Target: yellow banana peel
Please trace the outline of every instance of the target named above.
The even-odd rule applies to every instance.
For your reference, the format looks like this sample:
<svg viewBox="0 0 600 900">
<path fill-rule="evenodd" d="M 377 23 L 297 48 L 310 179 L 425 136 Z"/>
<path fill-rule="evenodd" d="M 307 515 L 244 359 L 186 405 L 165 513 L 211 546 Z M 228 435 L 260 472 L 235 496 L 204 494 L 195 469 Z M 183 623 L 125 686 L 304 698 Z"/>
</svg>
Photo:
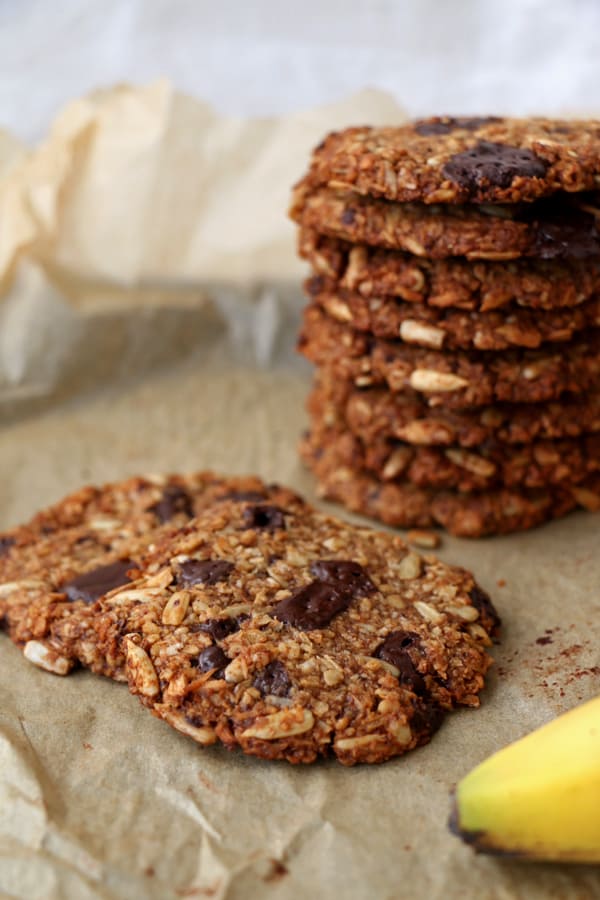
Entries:
<svg viewBox="0 0 600 900">
<path fill-rule="evenodd" d="M 469 773 L 457 786 L 449 825 L 452 830 L 479 851 L 507 854 L 526 859 L 600 863 L 600 696 L 573 709 L 491 756 Z"/>
</svg>

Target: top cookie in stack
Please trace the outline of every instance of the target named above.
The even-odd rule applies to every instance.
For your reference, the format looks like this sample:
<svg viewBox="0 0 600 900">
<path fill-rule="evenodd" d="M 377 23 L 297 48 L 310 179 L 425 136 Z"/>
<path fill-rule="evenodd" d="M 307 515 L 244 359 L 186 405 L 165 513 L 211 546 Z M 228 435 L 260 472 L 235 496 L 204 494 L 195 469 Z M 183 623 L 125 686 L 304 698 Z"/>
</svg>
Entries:
<svg viewBox="0 0 600 900">
<path fill-rule="evenodd" d="M 316 474 L 323 494 L 391 524 L 404 526 L 440 524 L 456 534 L 475 536 L 524 529 L 580 506 L 600 509 L 600 122 L 437 117 L 394 128 L 353 128 L 329 135 L 314 151 L 309 171 L 296 188 L 290 215 L 299 225 L 299 253 L 311 263 L 314 275 L 305 283 L 309 300 L 300 341 L 300 351 L 318 366 L 310 402 L 311 430 L 303 442 L 303 456 Z"/>
</svg>

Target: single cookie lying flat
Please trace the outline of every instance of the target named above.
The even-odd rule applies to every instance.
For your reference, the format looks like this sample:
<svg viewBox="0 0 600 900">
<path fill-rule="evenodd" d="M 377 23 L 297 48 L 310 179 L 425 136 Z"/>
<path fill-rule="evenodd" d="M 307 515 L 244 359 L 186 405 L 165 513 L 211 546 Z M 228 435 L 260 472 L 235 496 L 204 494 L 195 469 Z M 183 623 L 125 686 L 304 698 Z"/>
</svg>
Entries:
<svg viewBox="0 0 600 900">
<path fill-rule="evenodd" d="M 427 260 L 405 252 L 353 244 L 321 234 L 311 229 L 301 227 L 298 238 L 299 255 L 310 262 L 317 274 L 338 281 L 341 286 L 364 297 L 396 296 L 407 302 L 443 309 L 450 308 L 481 312 L 491 311 L 508 306 L 550 310 L 576 306 L 598 296 L 600 292 L 600 258 L 550 260 L 516 259 L 509 263 L 484 261 L 468 262 L 459 258 Z"/>
<path fill-rule="evenodd" d="M 600 234 L 598 200 L 596 196 L 583 195 L 568 199 L 541 201 L 535 204 L 510 207 L 490 207 L 467 204 L 463 206 L 428 206 L 417 203 L 395 203 L 369 196 L 325 188 L 311 189 L 305 180 L 295 190 L 290 215 L 300 225 L 353 243 L 409 252 L 417 257 L 425 257 L 436 260 L 448 257 L 465 257 L 470 260 L 511 260 L 524 257 L 552 260 L 568 258 L 584 260 L 600 255 Z"/>
<path fill-rule="evenodd" d="M 104 675 L 123 678 L 117 662 L 114 666 L 99 658 L 87 625 L 95 601 L 113 588 L 128 583 L 151 546 L 161 533 L 176 530 L 209 504 L 234 496 L 258 500 L 274 496 L 291 502 L 295 495 L 276 486 L 268 487 L 257 478 L 224 478 L 207 471 L 188 475 L 136 477 L 99 487 L 85 487 L 38 514 L 28 523 L 0 535 L 0 620 L 14 642 L 24 647 L 25 656 L 33 663 L 58 674 L 66 674 L 78 660 Z"/>
<path fill-rule="evenodd" d="M 537 350 L 512 350 L 499 354 L 483 352 L 440 352 L 411 346 L 399 340 L 394 342 L 372 337 L 334 320 L 317 307 L 309 306 L 304 311 L 304 325 L 299 342 L 299 351 L 318 366 L 326 366 L 332 374 L 343 379 L 352 379 L 358 388 L 386 383 L 392 391 L 415 390 L 433 407 L 442 405 L 449 409 L 462 409 L 493 404 L 497 402 L 526 403 L 539 403 L 555 399 L 567 391 L 577 395 L 600 387 L 600 331 L 596 329 L 571 342 L 567 353 L 554 347 Z"/>
<path fill-rule="evenodd" d="M 462 494 L 447 490 L 427 490 L 407 482 L 383 482 L 367 471 L 344 463 L 339 459 L 334 439 L 322 444 L 307 434 L 300 445 L 301 456 L 317 478 L 319 495 L 324 498 L 340 502 L 350 510 L 398 527 L 427 527 L 440 525 L 454 535 L 473 538 L 525 530 L 564 515 L 578 506 L 594 511 L 600 510 L 600 477 L 593 475 L 576 486 L 537 490 L 506 488 L 470 494 Z"/>
<path fill-rule="evenodd" d="M 500 350 L 516 347 L 534 349 L 548 343 L 565 343 L 582 331 L 600 326 L 600 297 L 570 308 L 549 311 L 531 310 L 514 307 L 483 313 L 416 306 L 388 295 L 368 298 L 340 287 L 338 282 L 317 275 L 305 281 L 305 290 L 310 299 L 333 319 L 384 339 L 400 338 L 406 343 L 433 349 Z"/>
<path fill-rule="evenodd" d="M 600 470 L 600 434 L 559 441 L 541 441 L 523 445 L 509 446 L 491 442 L 471 450 L 452 446 L 446 448 L 415 446 L 383 436 L 373 440 L 365 440 L 363 436 L 350 430 L 344 416 L 336 409 L 326 405 L 319 408 L 316 400 L 317 409 L 311 416 L 311 441 L 318 446 L 329 446 L 334 450 L 340 464 L 370 472 L 383 482 L 409 482 L 423 488 L 448 489 L 464 492 L 488 491 L 500 487 L 521 488 L 542 488 L 556 486 L 575 486 Z"/>
<path fill-rule="evenodd" d="M 379 762 L 426 742 L 439 725 L 443 712 L 461 704 L 476 707 L 490 661 L 485 649 L 499 621 L 488 599 L 467 572 L 413 552 L 396 536 L 350 526 L 303 506 L 228 502 L 211 508 L 159 547 L 133 585 L 112 592 L 102 603 L 95 624 L 99 649 L 109 655 L 116 639 L 126 643 L 129 686 L 156 714 L 203 745 L 219 741 L 263 758 L 309 762 L 332 751 L 342 763 Z"/>
<path fill-rule="evenodd" d="M 312 183 L 348 188 L 394 200 L 457 204 L 474 201 L 509 203 L 549 196 L 558 191 L 577 192 L 596 188 L 600 183 L 600 122 L 593 120 L 516 119 L 493 117 L 437 117 L 418 120 L 399 127 L 355 127 L 331 134 L 314 150 L 309 176 Z"/>
</svg>

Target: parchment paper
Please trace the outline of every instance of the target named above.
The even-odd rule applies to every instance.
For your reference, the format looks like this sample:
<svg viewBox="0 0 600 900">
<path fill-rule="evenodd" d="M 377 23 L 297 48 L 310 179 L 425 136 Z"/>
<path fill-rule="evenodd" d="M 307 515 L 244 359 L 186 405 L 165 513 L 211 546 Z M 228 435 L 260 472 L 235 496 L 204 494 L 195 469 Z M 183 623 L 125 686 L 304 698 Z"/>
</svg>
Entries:
<svg viewBox="0 0 600 900">
<path fill-rule="evenodd" d="M 30 155 L 7 139 L 14 157 L 3 180 L 3 200 L 12 189 L 12 210 L 45 210 L 12 235 L 35 234 L 4 269 L 4 287 L 0 347 L 5 415 L 0 433 L 0 528 L 15 523 L 84 482 L 100 482 L 138 472 L 212 467 L 233 473 L 252 472 L 293 485 L 314 499 L 312 480 L 300 467 L 295 452 L 311 370 L 292 353 L 300 305 L 300 267 L 293 259 L 293 234 L 283 215 L 289 185 L 302 171 L 308 149 L 328 128 L 346 121 L 391 121 L 394 112 L 384 98 L 361 97 L 339 110 L 323 110 L 279 123 L 238 123 L 227 154 L 224 121 L 160 84 L 140 91 L 123 88 L 78 102 L 63 114 L 44 147 Z M 600 604 L 599 517 L 582 513 L 526 534 L 475 542 L 444 537 L 440 556 L 472 569 L 503 615 L 504 631 L 480 709 L 451 714 L 430 745 L 383 766 L 346 769 L 333 761 L 302 768 L 256 760 L 215 747 L 203 750 L 148 714 L 125 688 L 81 671 L 63 680 L 32 668 L 5 636 L 0 636 L 0 895 L 31 900 L 174 898 L 376 898 L 600 898 L 599 867 L 534 865 L 476 856 L 446 831 L 450 787 L 490 752 L 599 691 L 600 682 Z M 176 189 L 180 156 L 164 149 L 178 108 L 181 145 L 200 152 L 217 181 L 196 186 L 195 211 L 187 208 L 185 185 L 160 208 L 147 200 Z M 64 165 L 60 187 L 50 178 L 24 193 L 22 187 L 51 145 Z M 135 177 L 141 168 L 149 174 L 135 215 Z M 159 151 L 152 167 L 141 164 L 151 140 Z M 240 171 L 239 190 L 217 191 Z M 261 127 L 262 137 L 248 143 L 243 135 Z M 90 135 L 111 150 L 106 158 Z"/>
</svg>

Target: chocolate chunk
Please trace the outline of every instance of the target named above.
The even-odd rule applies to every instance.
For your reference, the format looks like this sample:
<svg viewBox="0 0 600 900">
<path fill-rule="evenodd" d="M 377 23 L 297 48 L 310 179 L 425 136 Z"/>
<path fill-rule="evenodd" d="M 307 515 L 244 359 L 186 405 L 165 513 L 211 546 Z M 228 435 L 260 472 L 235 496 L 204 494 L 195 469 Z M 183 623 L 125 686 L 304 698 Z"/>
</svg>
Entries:
<svg viewBox="0 0 600 900">
<path fill-rule="evenodd" d="M 0 557 L 6 555 L 11 547 L 15 544 L 15 538 L 8 536 L 4 537 L 0 537 Z"/>
<path fill-rule="evenodd" d="M 233 563 L 226 560 L 216 559 L 199 560 L 191 559 L 180 564 L 177 579 L 178 583 L 185 587 L 190 587 L 198 584 L 209 585 L 213 585 L 228 578 L 234 567 Z"/>
<path fill-rule="evenodd" d="M 536 222 L 537 228 L 536 232 L 535 251 L 538 256 L 544 259 L 550 259 L 570 257 L 577 259 L 583 259 L 600 255 L 600 233 L 597 228 L 596 219 L 591 213 L 556 203 L 554 204 L 536 204 L 534 209 L 541 216 Z"/>
<path fill-rule="evenodd" d="M 198 630 L 210 634 L 214 640 L 218 641 L 239 630 L 240 625 L 237 619 L 233 618 L 221 618 L 223 619 L 214 618 L 206 621 L 198 625 Z"/>
<path fill-rule="evenodd" d="M 460 129 L 474 131 L 485 125 L 499 122 L 502 120 L 498 117 L 491 116 L 489 117 L 478 117 L 466 118 L 444 117 L 439 119 L 429 120 L 417 120 L 414 124 L 415 131 L 421 136 L 441 135 L 448 134 L 455 130 Z"/>
<path fill-rule="evenodd" d="M 353 561 L 339 560 L 317 560 L 310 564 L 310 573 L 321 581 L 326 582 L 348 592 L 353 597 L 365 596 L 377 589 L 361 565 Z"/>
<path fill-rule="evenodd" d="M 75 577 L 59 586 L 58 590 L 65 593 L 70 601 L 80 600 L 90 604 L 106 593 L 113 589 L 126 584 L 132 580 L 127 575 L 127 571 L 136 565 L 130 559 L 124 559 L 98 568 Z"/>
<path fill-rule="evenodd" d="M 280 602 L 273 611 L 272 615 L 281 621 L 294 626 L 302 630 L 311 630 L 326 627 L 334 617 L 345 610 L 351 604 L 352 594 L 339 585 L 316 580 L 294 592 L 291 596 Z"/>
<path fill-rule="evenodd" d="M 218 646 L 214 645 L 203 650 L 199 655 L 197 664 L 200 672 L 207 672 L 214 669 L 215 671 L 212 677 L 217 678 L 224 678 L 224 670 L 230 661 L 224 652 Z"/>
<path fill-rule="evenodd" d="M 472 605 L 477 609 L 482 617 L 488 619 L 491 624 L 490 633 L 495 634 L 501 625 L 501 620 L 487 593 L 476 584 L 469 593 Z"/>
<path fill-rule="evenodd" d="M 438 730 L 442 723 L 444 716 L 443 710 L 432 701 L 425 699 L 420 699 L 413 704 L 414 708 L 413 716 L 410 721 L 410 726 L 414 733 L 432 735 Z"/>
<path fill-rule="evenodd" d="M 463 188 L 475 193 L 478 188 L 488 184 L 503 188 L 509 187 L 515 177 L 543 177 L 547 168 L 547 163 L 535 155 L 531 150 L 481 140 L 472 148 L 452 156 L 443 167 L 443 174 Z"/>
<path fill-rule="evenodd" d="M 283 697 L 288 696 L 292 687 L 292 683 L 284 666 L 279 660 L 274 660 L 258 673 L 253 682 L 253 686 L 259 690 L 263 696 L 268 694 Z"/>
<path fill-rule="evenodd" d="M 282 530 L 286 528 L 285 521 L 285 511 L 279 507 L 271 505 L 258 505 L 249 507 L 244 510 L 243 517 L 245 525 L 249 528 L 270 531 Z"/>
<path fill-rule="evenodd" d="M 259 503 L 265 500 L 265 494 L 257 491 L 235 491 L 224 495 L 220 500 L 229 500 L 237 502 L 248 502 Z"/>
<path fill-rule="evenodd" d="M 396 667 L 399 671 L 398 679 L 400 683 L 418 695 L 426 694 L 426 686 L 423 677 L 414 664 L 409 653 L 409 648 L 419 644 L 419 636 L 413 632 L 397 631 L 388 635 L 385 639 L 376 649 L 372 655 Z"/>
<path fill-rule="evenodd" d="M 180 487 L 174 486 L 168 486 L 164 491 L 161 500 L 149 509 L 157 516 L 161 524 L 169 521 L 178 514 L 183 514 L 190 519 L 193 515 L 193 510 L 192 499 L 188 493 Z"/>
<path fill-rule="evenodd" d="M 351 208 L 346 208 L 343 212 L 341 216 L 341 223 L 344 225 L 349 226 L 353 224 L 355 220 L 356 215 L 355 211 Z"/>
</svg>

